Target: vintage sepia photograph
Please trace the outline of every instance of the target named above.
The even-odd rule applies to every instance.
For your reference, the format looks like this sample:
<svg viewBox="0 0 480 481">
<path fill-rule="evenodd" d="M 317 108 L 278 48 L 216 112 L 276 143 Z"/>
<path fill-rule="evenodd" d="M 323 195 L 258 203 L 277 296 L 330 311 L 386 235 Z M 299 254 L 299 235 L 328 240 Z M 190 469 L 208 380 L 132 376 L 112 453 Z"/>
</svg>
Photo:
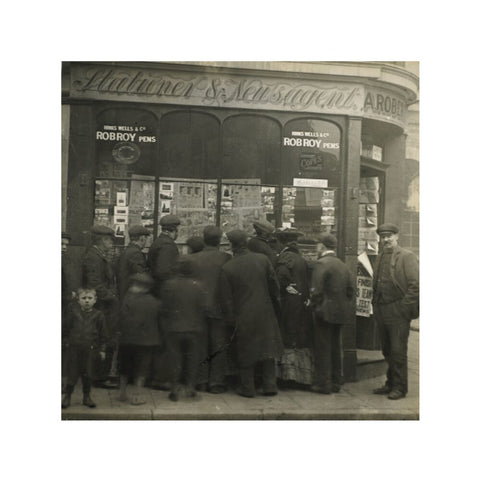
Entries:
<svg viewBox="0 0 480 481">
<path fill-rule="evenodd" d="M 420 335 L 419 236 L 419 163 L 420 61 L 61 61 L 62 121 L 62 273 L 61 420 L 382 420 L 419 420 L 419 341 Z"/>
</svg>

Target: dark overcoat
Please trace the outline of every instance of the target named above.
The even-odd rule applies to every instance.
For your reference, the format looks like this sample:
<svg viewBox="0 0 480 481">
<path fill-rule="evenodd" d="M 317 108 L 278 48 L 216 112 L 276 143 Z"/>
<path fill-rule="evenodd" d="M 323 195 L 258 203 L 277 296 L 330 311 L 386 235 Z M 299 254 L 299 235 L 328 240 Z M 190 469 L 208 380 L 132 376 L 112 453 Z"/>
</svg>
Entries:
<svg viewBox="0 0 480 481">
<path fill-rule="evenodd" d="M 257 236 L 253 236 L 249 241 L 247 246 L 250 251 L 263 254 L 267 256 L 271 262 L 274 267 L 276 263 L 277 257 L 275 252 L 270 245 L 267 239 Z"/>
<path fill-rule="evenodd" d="M 120 313 L 120 343 L 124 344 L 148 346 L 156 346 L 160 344 L 160 301 L 150 293 L 137 293 L 128 291 L 123 301 Z"/>
<path fill-rule="evenodd" d="M 221 319 L 222 315 L 220 303 L 220 281 L 221 269 L 224 264 L 232 258 L 230 254 L 223 252 L 212 246 L 207 246 L 201 251 L 190 255 L 189 257 L 193 271 L 193 276 L 202 282 L 206 295 L 207 317 L 217 319 Z"/>
<path fill-rule="evenodd" d="M 105 317 L 101 311 L 94 308 L 89 312 L 82 311 L 78 303 L 72 303 L 71 309 L 68 312 L 62 323 L 62 339 L 71 346 L 85 346 L 94 349 L 98 349 L 105 350 L 106 338 L 107 333 Z"/>
<path fill-rule="evenodd" d="M 355 318 L 354 314 L 355 300 L 355 288 L 352 275 L 346 265 L 332 253 L 322 256 L 314 265 L 312 274 L 311 289 L 311 299 L 316 319 L 333 324 L 343 324 L 353 322 Z"/>
<path fill-rule="evenodd" d="M 418 260 L 415 254 L 399 246 L 395 246 L 392 253 L 390 269 L 392 280 L 403 296 L 401 302 L 406 305 L 410 319 L 416 319 L 419 315 L 419 269 Z M 381 254 L 379 255 L 374 269 L 373 284 L 373 296 L 375 300 Z"/>
<path fill-rule="evenodd" d="M 222 306 L 227 320 L 236 324 L 235 340 L 238 364 L 241 367 L 248 367 L 259 361 L 274 358 L 280 358 L 283 352 L 283 345 L 275 311 L 274 304 L 279 302 L 279 287 L 277 278 L 271 263 L 265 255 L 251 252 L 244 247 L 236 252 L 233 258 L 222 266 L 221 287 Z"/>
<path fill-rule="evenodd" d="M 175 268 L 179 255 L 179 250 L 174 240 L 162 232 L 153 243 L 150 248 L 148 254 L 148 265 L 151 273 L 155 281 L 156 287 L 156 292 L 159 296 L 161 285 L 164 281 L 173 277 L 175 273 Z"/>
<path fill-rule="evenodd" d="M 311 345 L 311 315 L 305 304 L 309 297 L 308 270 L 307 262 L 303 258 L 295 247 L 286 247 L 279 255 L 277 259 L 276 270 L 280 286 L 281 306 L 281 326 L 282 334 L 286 347 L 307 347 Z M 292 283 L 299 294 L 289 294 L 286 289 Z"/>
<path fill-rule="evenodd" d="M 139 246 L 133 243 L 126 247 L 119 259 L 118 263 L 117 284 L 120 297 L 122 300 L 127 291 L 130 284 L 130 277 L 134 274 L 147 271 L 147 262 L 146 257 Z"/>
<path fill-rule="evenodd" d="M 162 329 L 166 332 L 193 332 L 202 333 L 205 329 L 206 305 L 206 296 L 202 284 L 197 280 L 188 277 L 178 276 L 163 283 L 161 291 L 162 307 L 161 315 L 162 319 Z"/>
</svg>

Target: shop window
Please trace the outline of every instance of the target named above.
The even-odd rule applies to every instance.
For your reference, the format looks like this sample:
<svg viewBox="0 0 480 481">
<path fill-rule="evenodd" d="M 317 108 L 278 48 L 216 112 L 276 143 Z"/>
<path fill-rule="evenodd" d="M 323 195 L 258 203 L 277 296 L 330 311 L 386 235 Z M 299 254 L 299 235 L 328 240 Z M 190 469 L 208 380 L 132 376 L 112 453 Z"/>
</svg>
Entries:
<svg viewBox="0 0 480 481">
<path fill-rule="evenodd" d="M 99 113 L 96 119 L 95 142 L 97 177 L 106 178 L 128 178 L 134 175 L 153 175 L 158 141 L 156 130 L 157 122 L 156 117 L 150 112 L 141 109 L 129 108 L 112 108 Z"/>
<path fill-rule="evenodd" d="M 223 129 L 223 144 L 222 177 L 228 179 L 257 179 L 259 184 L 278 184 L 280 180 L 280 146 L 281 132 L 280 125 L 275 121 L 267 117 L 254 115 L 240 115 L 229 118 L 225 121 Z"/>
<path fill-rule="evenodd" d="M 182 178 L 186 177 L 196 179 L 217 178 L 218 174 L 217 169 L 219 157 L 220 133 L 219 121 L 211 115 L 189 111 L 181 111 L 167 114 L 160 119 L 160 152 L 157 172 L 160 177 L 173 178 Z"/>
<path fill-rule="evenodd" d="M 341 176 L 341 165 L 340 150 L 341 140 L 340 129 L 333 123 L 321 120 L 304 118 L 291 121 L 285 125 L 282 145 L 284 162 L 282 179 L 285 185 L 294 185 L 294 178 L 304 178 L 323 179 L 326 188 L 340 188 Z"/>
</svg>

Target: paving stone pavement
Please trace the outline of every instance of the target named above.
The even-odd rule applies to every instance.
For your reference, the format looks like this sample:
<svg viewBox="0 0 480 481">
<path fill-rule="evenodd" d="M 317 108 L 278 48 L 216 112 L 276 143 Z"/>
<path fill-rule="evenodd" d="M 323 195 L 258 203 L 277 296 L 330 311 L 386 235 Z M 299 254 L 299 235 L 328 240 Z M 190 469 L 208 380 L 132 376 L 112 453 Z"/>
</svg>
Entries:
<svg viewBox="0 0 480 481">
<path fill-rule="evenodd" d="M 168 392 L 146 389 L 146 404 L 136 406 L 118 400 L 118 391 L 96 388 L 92 389 L 92 398 L 98 406 L 92 409 L 82 405 L 81 385 L 77 385 L 69 408 L 61 411 L 62 420 L 419 420 L 419 331 L 411 329 L 409 341 L 409 392 L 406 398 L 395 401 L 388 400 L 386 396 L 373 395 L 372 390 L 384 383 L 385 376 L 345 384 L 339 393 L 323 395 L 300 389 L 282 389 L 277 396 L 269 397 L 259 395 L 252 399 L 240 397 L 232 391 L 222 394 L 199 393 L 199 399 L 182 399 L 176 403 L 168 399 Z M 130 395 L 133 388 L 129 387 Z"/>
</svg>

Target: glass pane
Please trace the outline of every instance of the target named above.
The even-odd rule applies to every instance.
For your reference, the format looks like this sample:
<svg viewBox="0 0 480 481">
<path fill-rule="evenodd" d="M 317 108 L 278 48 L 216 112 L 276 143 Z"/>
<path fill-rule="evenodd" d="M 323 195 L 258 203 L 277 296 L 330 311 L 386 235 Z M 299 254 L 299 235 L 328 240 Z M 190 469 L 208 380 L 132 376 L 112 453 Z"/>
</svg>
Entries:
<svg viewBox="0 0 480 481">
<path fill-rule="evenodd" d="M 280 143 L 281 133 L 279 124 L 271 119 L 265 117 L 252 115 L 241 115 L 225 120 L 223 134 L 223 149 L 222 174 L 223 178 L 240 179 L 259 179 L 264 184 L 278 184 L 280 177 Z"/>
<path fill-rule="evenodd" d="M 173 214 L 179 217 L 182 223 L 179 227 L 179 234 L 176 242 L 182 244 L 191 236 L 203 236 L 203 229 L 208 225 L 216 225 L 217 184 L 213 182 L 201 182 L 189 179 L 160 179 L 159 192 L 159 204 L 158 223 L 163 216 Z M 161 231 L 160 224 L 157 232 Z"/>
<path fill-rule="evenodd" d="M 303 240 L 308 239 L 316 239 L 321 232 L 330 232 L 335 235 L 337 230 L 338 221 L 337 214 L 338 208 L 337 191 L 334 189 L 327 189 L 304 187 L 284 187 L 283 192 L 282 221 L 282 227 L 293 227 L 303 232 L 305 236 Z"/>
<path fill-rule="evenodd" d="M 134 174 L 153 175 L 157 148 L 157 125 L 155 116 L 149 112 L 139 109 L 119 109 L 115 108 L 104 111 L 97 115 L 95 137 L 97 177 L 129 178 Z"/>
<path fill-rule="evenodd" d="M 275 200 L 276 188 L 272 186 L 260 185 L 260 179 L 223 179 L 222 188 L 221 199 L 220 220 L 222 229 L 226 232 L 235 229 L 245 230 L 250 235 L 254 235 L 253 222 L 261 220 L 266 220 L 275 225 Z"/>
<path fill-rule="evenodd" d="M 105 225 L 114 230 L 115 234 L 115 246 L 127 246 L 130 241 L 128 233 L 128 227 L 139 224 L 144 226 L 153 233 L 154 196 L 155 188 L 153 177 L 132 175 L 132 181 L 127 181 L 96 179 L 95 184 L 95 202 L 94 225 Z M 150 246 L 153 240 L 153 236 L 149 236 L 146 248 Z"/>
<path fill-rule="evenodd" d="M 164 177 L 184 177 L 187 172 L 189 177 L 198 179 L 211 178 L 217 178 L 217 168 L 219 156 L 220 132 L 218 121 L 212 116 L 195 112 L 182 111 L 167 114 L 160 121 L 160 145 L 159 176 Z"/>
<path fill-rule="evenodd" d="M 282 144 L 284 161 L 283 180 L 284 185 L 294 185 L 293 178 L 303 178 L 326 179 L 330 188 L 340 188 L 341 176 L 340 149 L 340 130 L 334 123 L 312 119 L 300 119 L 286 123 Z"/>
</svg>

